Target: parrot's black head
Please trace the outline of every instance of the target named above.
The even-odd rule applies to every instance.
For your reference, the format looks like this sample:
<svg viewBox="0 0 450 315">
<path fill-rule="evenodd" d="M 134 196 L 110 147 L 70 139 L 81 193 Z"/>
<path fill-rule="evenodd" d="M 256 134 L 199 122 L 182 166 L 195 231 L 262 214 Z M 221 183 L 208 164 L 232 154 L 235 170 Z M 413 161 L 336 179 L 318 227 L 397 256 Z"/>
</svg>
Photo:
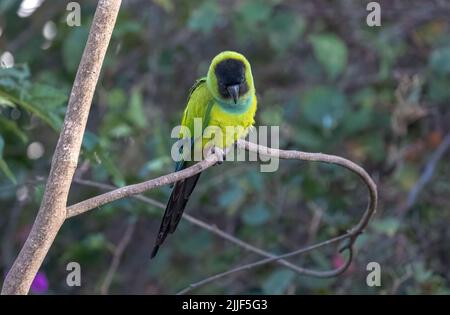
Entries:
<svg viewBox="0 0 450 315">
<path fill-rule="evenodd" d="M 243 54 L 232 51 L 223 51 L 214 57 L 208 70 L 206 81 L 208 89 L 214 98 L 223 106 L 229 108 L 245 108 L 249 104 L 255 93 L 255 89 L 250 64 Z"/>
<path fill-rule="evenodd" d="M 232 58 L 228 58 L 221 61 L 216 65 L 215 70 L 215 74 L 217 79 L 218 87 L 218 91 L 221 97 L 225 99 L 233 99 L 235 105 L 240 97 L 248 92 L 248 85 L 246 81 L 246 67 L 244 63 L 240 60 Z"/>
</svg>

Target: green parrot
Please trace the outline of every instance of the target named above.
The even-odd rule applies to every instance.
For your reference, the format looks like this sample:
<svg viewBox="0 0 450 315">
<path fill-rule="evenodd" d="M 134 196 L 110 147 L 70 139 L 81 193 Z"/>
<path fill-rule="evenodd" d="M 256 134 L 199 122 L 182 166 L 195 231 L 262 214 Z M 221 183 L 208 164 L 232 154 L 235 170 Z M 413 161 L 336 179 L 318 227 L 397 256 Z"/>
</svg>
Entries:
<svg viewBox="0 0 450 315">
<path fill-rule="evenodd" d="M 242 54 L 231 51 L 224 51 L 213 58 L 206 77 L 199 79 L 191 89 L 182 120 L 181 125 L 188 128 L 194 135 L 194 119 L 202 118 L 202 131 L 209 126 L 220 129 L 223 136 L 212 145 L 222 151 L 233 144 L 237 139 L 245 137 L 254 124 L 254 118 L 257 107 L 257 101 L 250 63 Z M 183 180 L 176 182 L 168 201 L 152 253 L 151 258 L 155 257 L 160 246 L 169 234 L 174 232 L 181 218 L 189 198 L 200 176 L 200 173 Z M 176 171 L 182 170 L 195 162 L 181 160 L 176 166 Z M 204 150 L 206 139 L 202 138 L 201 146 Z M 227 132 L 227 127 L 233 127 L 234 133 Z M 190 139 L 192 144 L 196 139 Z"/>
</svg>

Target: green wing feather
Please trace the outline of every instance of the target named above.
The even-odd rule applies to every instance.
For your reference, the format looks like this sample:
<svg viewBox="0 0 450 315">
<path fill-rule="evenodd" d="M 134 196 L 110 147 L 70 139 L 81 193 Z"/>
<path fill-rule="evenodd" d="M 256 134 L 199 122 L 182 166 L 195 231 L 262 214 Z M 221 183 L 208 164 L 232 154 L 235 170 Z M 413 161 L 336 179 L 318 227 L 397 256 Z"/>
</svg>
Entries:
<svg viewBox="0 0 450 315">
<path fill-rule="evenodd" d="M 206 83 L 206 77 L 204 77 L 199 79 L 198 79 L 192 87 L 190 88 L 187 100 L 187 104 L 188 103 L 192 94 L 201 84 Z"/>
</svg>

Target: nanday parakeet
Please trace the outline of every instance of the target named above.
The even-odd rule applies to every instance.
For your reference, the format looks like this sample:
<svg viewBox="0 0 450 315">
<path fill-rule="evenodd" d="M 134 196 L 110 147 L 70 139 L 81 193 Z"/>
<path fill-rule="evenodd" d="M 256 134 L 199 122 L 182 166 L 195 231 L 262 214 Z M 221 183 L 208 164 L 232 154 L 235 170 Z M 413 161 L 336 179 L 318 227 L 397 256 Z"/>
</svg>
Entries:
<svg viewBox="0 0 450 315">
<path fill-rule="evenodd" d="M 247 59 L 240 53 L 229 51 L 223 51 L 212 60 L 206 77 L 199 79 L 191 89 L 183 116 L 181 125 L 187 127 L 194 135 L 194 118 L 202 118 L 203 130 L 208 126 L 216 126 L 222 131 L 223 139 L 213 144 L 216 148 L 225 149 L 234 143 L 237 139 L 245 137 L 254 123 L 254 118 L 257 107 L 257 101 L 251 68 Z M 152 258 L 157 254 L 159 247 L 164 241 L 168 234 L 174 232 L 181 218 L 189 198 L 200 176 L 200 173 L 175 183 L 169 199 L 151 256 Z M 176 171 L 191 166 L 194 162 L 181 161 L 177 163 Z M 233 126 L 235 131 L 231 134 L 226 132 L 227 126 Z M 201 146 L 205 145 L 203 138 Z"/>
</svg>

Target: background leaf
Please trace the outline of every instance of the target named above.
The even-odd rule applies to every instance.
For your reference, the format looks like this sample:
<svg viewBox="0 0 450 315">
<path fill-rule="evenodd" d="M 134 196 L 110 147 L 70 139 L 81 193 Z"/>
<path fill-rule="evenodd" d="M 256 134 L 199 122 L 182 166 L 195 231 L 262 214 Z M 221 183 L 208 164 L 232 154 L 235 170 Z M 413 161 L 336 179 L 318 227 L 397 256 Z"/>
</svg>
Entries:
<svg viewBox="0 0 450 315">
<path fill-rule="evenodd" d="M 83 24 L 82 26 L 74 27 L 70 28 L 69 34 L 65 37 L 64 42 L 62 48 L 62 55 L 65 68 L 69 73 L 74 74 L 77 70 L 84 48 L 84 44 L 86 43 L 88 36 L 88 29 Z"/>
<path fill-rule="evenodd" d="M 242 218 L 245 223 L 249 225 L 253 225 L 256 226 L 261 225 L 267 222 L 270 218 L 270 211 L 262 204 L 258 204 L 254 206 L 246 209 L 242 212 Z"/>
<path fill-rule="evenodd" d="M 220 10 L 218 4 L 214 1 L 204 1 L 200 6 L 193 11 L 189 19 L 188 25 L 190 29 L 201 32 L 206 33 L 210 33 L 219 21 L 220 17 Z"/>
<path fill-rule="evenodd" d="M 308 122 L 318 127 L 325 129 L 333 129 L 340 123 L 345 116 L 347 111 L 347 101 L 345 95 L 337 89 L 323 86 L 319 86 L 311 89 L 303 93 L 302 102 L 303 113 Z"/>
<path fill-rule="evenodd" d="M 3 152 L 5 144 L 5 142 L 2 136 L 0 134 L 0 169 L 9 180 L 14 184 L 18 183 L 17 182 L 16 178 L 8 166 L 6 162 L 3 157 Z"/>
<path fill-rule="evenodd" d="M 323 34 L 319 35 L 314 35 L 310 37 L 310 40 L 313 48 L 314 54 L 316 58 L 323 67 L 328 74 L 331 79 L 335 79 L 338 75 L 342 73 L 347 63 L 348 53 L 346 44 L 338 37 L 333 34 Z"/>
</svg>

